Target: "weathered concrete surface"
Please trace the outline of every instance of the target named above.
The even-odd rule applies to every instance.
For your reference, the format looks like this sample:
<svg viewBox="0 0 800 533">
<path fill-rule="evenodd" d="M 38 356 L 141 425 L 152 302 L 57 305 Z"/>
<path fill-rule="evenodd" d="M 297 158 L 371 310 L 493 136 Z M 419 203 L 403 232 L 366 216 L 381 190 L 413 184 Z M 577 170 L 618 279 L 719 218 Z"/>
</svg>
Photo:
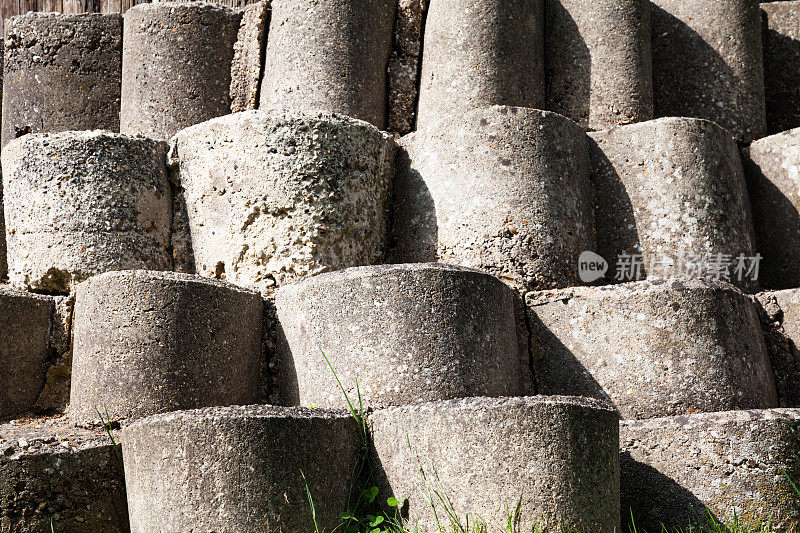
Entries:
<svg viewBox="0 0 800 533">
<path fill-rule="evenodd" d="M 655 278 L 677 277 L 726 279 L 745 290 L 754 292 L 758 285 L 745 270 L 736 271 L 741 254 L 746 258 L 755 257 L 755 236 L 745 180 L 737 145 L 724 129 L 708 121 L 688 118 L 664 118 L 591 134 L 592 179 L 595 187 L 595 212 L 598 252 L 611 264 L 606 281 L 636 281 L 635 277 L 616 279 L 618 272 L 614 267 L 622 254 L 641 255 L 642 277 Z M 753 262 L 748 259 L 742 263 L 749 267 Z"/>
<path fill-rule="evenodd" d="M 760 4 L 764 25 L 762 29 L 764 46 L 764 73 L 767 123 L 768 131 L 773 134 L 800 127 L 800 89 L 796 81 L 800 76 L 800 1 L 774 1 Z"/>
<path fill-rule="evenodd" d="M 800 340 L 800 290 L 792 289 L 783 291 L 759 293 L 756 297 L 768 352 L 770 357 L 781 407 L 800 407 L 800 352 L 797 345 Z"/>
<path fill-rule="evenodd" d="M 67 296 L 50 296 L 54 304 L 53 322 L 50 331 L 50 358 L 44 380 L 44 385 L 33 407 L 34 413 L 48 415 L 61 414 L 65 413 L 69 402 L 72 360 L 72 327 L 74 307 L 74 294 Z"/>
<path fill-rule="evenodd" d="M 580 531 L 607 532 L 620 531 L 619 496 L 618 418 L 616 413 L 599 402 L 578 398 L 540 396 L 517 398 L 469 398 L 378 410 L 369 419 L 374 464 L 378 466 L 377 480 L 385 496 L 407 497 L 410 523 L 433 531 L 435 524 L 425 493 L 426 489 L 435 503 L 440 520 L 447 524 L 442 500 L 448 501 L 461 521 L 468 515 L 472 524 L 477 513 L 493 527 L 490 531 L 506 531 L 507 512 L 522 502 L 518 531 L 531 531 L 533 524 L 556 532 L 563 523 Z"/>
<path fill-rule="evenodd" d="M 122 271 L 96 276 L 78 286 L 75 308 L 75 328 L 70 417 L 77 422 L 90 423 L 98 421 L 100 413 L 113 420 L 130 420 L 162 412 L 222 405 L 241 405 L 253 403 L 256 399 L 261 358 L 262 300 L 257 293 L 225 283 L 189 275 L 168 272 Z"/>
<path fill-rule="evenodd" d="M 68 293 L 73 285 L 95 274 L 110 270 L 144 268 L 168 271 L 171 267 L 169 251 L 171 208 L 170 188 L 165 163 L 167 145 L 144 138 L 95 131 L 29 135 L 11 142 L 3 151 L 3 178 L 10 281 L 15 285 L 43 292 Z"/>
<path fill-rule="evenodd" d="M 122 64 L 122 17 L 117 14 L 90 14 L 68 15 L 32 12 L 21 16 L 11 18 L 5 28 L 4 72 L 2 124 L 2 146 L 27 133 L 101 129 L 120 131 L 120 83 Z"/>
<path fill-rule="evenodd" d="M 243 12 L 242 19 L 234 49 L 231 67 L 231 83 L 230 92 L 232 113 L 256 109 L 258 105 L 260 85 L 263 73 L 262 68 L 266 47 L 267 34 L 271 11 L 271 0 L 262 0 L 246 7 Z"/>
<path fill-rule="evenodd" d="M 787 477 L 796 480 L 800 475 L 800 412 L 792 409 L 776 409 L 688 415 L 642 421 L 625 421 L 620 424 L 622 516 L 629 519 L 632 511 L 638 528 L 649 531 L 661 531 L 661 525 L 685 527 L 697 523 L 697 518 L 707 516 L 706 508 L 722 523 L 732 524 L 736 515 L 742 528 L 757 528 L 768 522 L 777 531 L 796 531 L 800 525 L 800 505 Z"/>
<path fill-rule="evenodd" d="M 439 261 L 478 268 L 488 272 L 519 289 L 532 290 L 576 285 L 578 254 L 595 246 L 586 135 L 578 125 L 555 113 L 523 108 L 496 106 L 476 110 L 439 121 L 401 139 L 404 152 L 399 154 L 395 181 L 393 247 L 389 260 L 396 263 Z"/>
<path fill-rule="evenodd" d="M 392 140 L 368 123 L 329 113 L 282 110 L 244 112 L 213 120 L 182 131 L 173 140 L 169 164 L 176 167 L 185 192 L 197 271 L 202 275 L 219 277 L 238 284 L 255 287 L 267 292 L 282 284 L 295 281 L 324 271 L 382 262 L 388 235 L 388 202 L 394 153 Z"/>
<path fill-rule="evenodd" d="M 230 112 L 231 65 L 242 12 L 220 5 L 203 2 L 169 2 L 136 5 L 125 13 L 122 79 L 121 132 L 129 134 L 143 134 L 158 140 L 167 140 L 179 130 Z"/>
<path fill-rule="evenodd" d="M 539 393 L 587 396 L 610 400 L 627 420 L 710 411 L 778 407 L 773 376 L 756 308 L 747 297 L 729 284 L 696 280 L 668 280 L 592 288 L 587 287 L 527 294 L 527 299 L 534 347 L 541 346 L 534 369 Z"/>
<path fill-rule="evenodd" d="M 763 256 L 760 279 L 762 288 L 784 289 L 800 287 L 800 127 L 756 141 L 744 153 L 744 162 L 756 233 L 757 251 Z"/>
<path fill-rule="evenodd" d="M 272 14 L 264 70 L 265 74 L 261 90 L 260 109 L 291 109 L 321 110 L 345 115 L 368 122 L 381 129 L 386 127 L 387 101 L 387 67 L 392 46 L 392 38 L 396 9 L 396 0 L 272 0 Z"/>
<path fill-rule="evenodd" d="M 319 531 L 332 531 L 339 523 L 339 515 L 347 506 L 351 473 L 361 455 L 362 445 L 358 424 L 347 411 L 263 406 L 246 406 L 185 411 L 154 416 L 138 421 L 125 429 L 123 439 L 132 531 L 138 533 L 157 531 L 276 532 L 315 531 L 306 493 L 306 485 L 311 490 Z"/>
<path fill-rule="evenodd" d="M 729 131 L 737 142 L 747 143 L 767 135 L 764 90 L 763 57 L 759 3 L 755 0 L 651 0 L 651 22 L 655 117 L 681 116 L 703 118 L 716 122 Z"/>
<path fill-rule="evenodd" d="M 562 114 L 589 130 L 603 130 L 619 125 L 649 120 L 653 118 L 653 94 L 650 27 L 650 2 L 645 0 L 545 0 L 545 58 L 547 109 Z"/>
<path fill-rule="evenodd" d="M 418 87 L 420 72 L 420 59 L 422 51 L 422 33 L 429 0 L 398 0 L 394 34 L 393 47 L 388 66 L 389 99 L 388 130 L 403 135 L 409 133 L 414 129 L 416 118 L 416 108 L 419 92 Z"/>
<path fill-rule="evenodd" d="M 105 431 L 101 429 L 92 430 L 76 429 L 61 418 L 35 422 L 21 421 L 0 425 L 0 532 L 36 533 L 50 531 L 76 533 L 110 533 L 127 530 L 128 519 L 123 466 L 119 448 L 115 449 Z"/>
<path fill-rule="evenodd" d="M 497 279 L 476 270 L 437 264 L 364 266 L 317 276 L 282 288 L 276 295 L 277 316 L 286 341 L 278 357 L 279 383 L 282 403 L 308 406 L 347 407 L 346 400 L 337 384 L 335 372 L 350 398 L 361 396 L 367 406 L 397 405 L 472 396 L 518 396 L 533 388 L 525 386 L 523 368 L 518 349 L 513 291 Z"/>
<path fill-rule="evenodd" d="M 544 23 L 543 0 L 431 0 L 426 19 L 417 122 L 420 128 L 440 119 L 481 107 L 499 105 L 539 108 L 545 108 L 544 57 Z"/>
</svg>

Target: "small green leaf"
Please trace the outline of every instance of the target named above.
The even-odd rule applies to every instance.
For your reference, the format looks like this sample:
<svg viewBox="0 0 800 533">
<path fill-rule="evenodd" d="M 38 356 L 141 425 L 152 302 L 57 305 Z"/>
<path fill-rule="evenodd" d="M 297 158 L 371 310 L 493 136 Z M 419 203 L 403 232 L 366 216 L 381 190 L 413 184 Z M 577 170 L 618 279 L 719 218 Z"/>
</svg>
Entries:
<svg viewBox="0 0 800 533">
<path fill-rule="evenodd" d="M 390 507 L 398 507 L 400 503 L 398 499 L 392 496 L 388 498 L 387 502 Z"/>
<path fill-rule="evenodd" d="M 372 521 L 370 522 L 370 526 L 374 528 L 381 524 L 384 520 L 384 516 L 375 516 L 377 517 L 373 517 Z"/>
</svg>

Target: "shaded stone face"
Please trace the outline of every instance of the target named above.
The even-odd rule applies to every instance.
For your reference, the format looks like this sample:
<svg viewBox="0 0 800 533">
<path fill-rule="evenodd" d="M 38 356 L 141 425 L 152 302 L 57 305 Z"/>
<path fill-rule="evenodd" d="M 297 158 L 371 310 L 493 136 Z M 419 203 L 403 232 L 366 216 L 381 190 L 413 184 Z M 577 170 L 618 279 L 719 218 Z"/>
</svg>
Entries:
<svg viewBox="0 0 800 533">
<path fill-rule="evenodd" d="M 389 97 L 388 130 L 404 135 L 412 131 L 415 125 L 418 96 L 419 69 L 422 50 L 422 31 L 429 0 L 398 0 L 392 53 L 390 57 L 388 68 Z"/>
<path fill-rule="evenodd" d="M 773 292 L 766 292 L 755 295 L 765 335 L 766 344 L 775 376 L 777 389 L 781 407 L 800 407 L 800 353 L 797 346 L 800 341 L 800 291 L 795 289 Z"/>
<path fill-rule="evenodd" d="M 302 532 L 315 530 L 305 488 L 311 490 L 319 531 L 333 531 L 340 523 L 339 513 L 347 507 L 352 471 L 361 457 L 362 445 L 358 424 L 347 411 L 263 406 L 248 406 L 184 411 L 146 418 L 126 428 L 123 434 L 132 531 L 140 533 L 155 531 L 217 531 L 221 533 L 248 531 Z"/>
<path fill-rule="evenodd" d="M 760 6 L 764 20 L 764 70 L 767 124 L 769 133 L 773 134 L 800 127 L 800 90 L 796 82 L 800 74 L 800 1 L 778 1 L 761 3 Z"/>
<path fill-rule="evenodd" d="M 230 91 L 232 112 L 238 112 L 256 109 L 258 105 L 259 91 L 263 73 L 262 68 L 271 12 L 271 0 L 262 0 L 246 7 L 243 12 L 241 24 L 235 45 L 231 68 L 231 86 Z"/>
<path fill-rule="evenodd" d="M 566 524 L 580 531 L 619 532 L 619 467 L 617 414 L 600 403 L 586 399 L 557 397 L 524 397 L 520 398 L 472 398 L 377 410 L 369 419 L 373 462 L 378 468 L 376 479 L 382 490 L 381 501 L 390 495 L 408 498 L 409 523 L 434 532 L 436 524 L 425 494 L 426 489 L 433 497 L 440 520 L 446 520 L 439 498 L 445 498 L 462 523 L 468 514 L 472 525 L 478 515 L 489 524 L 491 532 L 505 527 L 509 511 L 521 501 L 519 531 L 531 531 L 534 525 L 553 531 Z"/>
</svg>

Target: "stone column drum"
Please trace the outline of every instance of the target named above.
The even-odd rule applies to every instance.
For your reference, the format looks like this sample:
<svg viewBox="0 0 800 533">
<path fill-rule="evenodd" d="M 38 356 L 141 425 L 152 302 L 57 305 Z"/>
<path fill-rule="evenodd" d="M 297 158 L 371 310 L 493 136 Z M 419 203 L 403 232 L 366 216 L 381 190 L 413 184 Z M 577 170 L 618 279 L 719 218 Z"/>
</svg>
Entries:
<svg viewBox="0 0 800 533">
<path fill-rule="evenodd" d="M 235 283 L 271 292 L 278 285 L 325 271 L 381 262 L 384 258 L 388 231 L 388 205 L 393 157 L 393 141 L 368 123 L 329 113 L 282 110 L 250 111 L 219 118 L 182 131 L 173 140 L 171 164 L 176 166 L 187 204 L 197 273 L 220 277 Z"/>
<path fill-rule="evenodd" d="M 94 423 L 102 416 L 108 420 L 130 420 L 162 412 L 221 405 L 239 405 L 255 403 L 261 362 L 261 336 L 262 302 L 259 294 L 222 282 L 172 272 L 121 271 L 95 276 L 78 287 L 76 301 L 70 417 L 78 423 Z"/>
<path fill-rule="evenodd" d="M 313 109 L 344 114 L 368 122 L 381 129 L 385 129 L 387 114 L 387 68 L 391 50 L 397 0 L 272 0 L 272 15 L 269 31 L 259 109 Z"/>
<path fill-rule="evenodd" d="M 33 290 L 54 293 L 67 293 L 74 284 L 96 274 L 110 270 L 143 268 L 168 271 L 171 267 L 169 248 L 170 240 L 171 194 L 165 161 L 167 145 L 143 138 L 95 131 L 29 135 L 11 142 L 3 151 L 2 159 L 10 283 Z"/>
<path fill-rule="evenodd" d="M 158 140 L 167 140 L 179 130 L 215 117 L 230 113 L 231 66 L 242 13 L 226 6 L 202 2 L 166 2 L 136 5 L 125 13 L 122 83 L 121 132 L 129 134 L 143 134 Z"/>
<path fill-rule="evenodd" d="M 352 473 L 362 456 L 362 441 L 358 423 L 346 410 L 335 410 L 245 406 L 184 411 L 158 415 L 135 422 L 123 431 L 125 469 L 129 498 L 132 533 L 146 533 L 157 531 L 215 531 L 220 533 L 333 531 L 342 522 L 338 515 L 347 508 Z M 316 528 L 306 492 L 307 486 L 314 503 Z"/>
<path fill-rule="evenodd" d="M 388 130 L 403 135 L 409 133 L 414 129 L 419 90 L 420 61 L 422 52 L 423 27 L 428 4 L 428 0 L 398 0 L 397 14 L 395 24 L 393 48 L 388 67 L 389 100 L 388 119 Z"/>
<path fill-rule="evenodd" d="M 482 269 L 519 289 L 530 290 L 576 285 L 579 254 L 594 247 L 593 221 L 586 134 L 578 125 L 558 114 L 533 109 L 498 106 L 479 109 L 438 122 L 400 139 L 405 152 L 399 155 L 395 186 L 393 248 L 390 258 L 395 262 L 424 262 L 437 260 Z"/>
<path fill-rule="evenodd" d="M 541 346 L 534 368 L 539 393 L 579 395 L 611 400 L 625 419 L 633 419 L 724 410 L 778 407 L 774 378 L 755 306 L 744 294 L 728 284 L 695 280 L 669 280 L 665 282 L 643 282 L 595 288 L 590 287 L 527 294 L 527 301 L 535 346 Z"/>
<path fill-rule="evenodd" d="M 278 358 L 279 384 L 282 402 L 289 404 L 347 407 L 346 399 L 337 382 L 337 376 L 351 400 L 361 396 L 368 406 L 396 405 L 471 396 L 517 396 L 524 392 L 523 369 L 518 350 L 513 290 L 491 276 L 466 268 L 432 264 L 419 264 L 354 268 L 322 275 L 282 288 L 276 295 L 277 314 L 286 342 Z"/>
<path fill-rule="evenodd" d="M 474 398 L 436 402 L 377 410 L 369 419 L 373 462 L 377 467 L 376 480 L 382 490 L 381 501 L 390 495 L 408 499 L 409 531 L 418 526 L 425 531 L 438 530 L 427 497 L 432 499 L 440 523 L 450 525 L 444 505 L 449 505 L 462 525 L 486 522 L 490 531 L 506 531 L 508 516 L 520 504 L 518 531 L 544 530 L 559 531 L 565 526 L 574 530 L 607 533 L 620 531 L 618 427 L 617 413 L 599 402 L 582 398 L 541 397 Z"/>
<path fill-rule="evenodd" d="M 760 6 L 764 20 L 764 73 L 767 125 L 769 133 L 773 134 L 800 127 L 800 88 L 796 82 L 800 75 L 800 1 L 778 1 L 761 3 Z"/>
<path fill-rule="evenodd" d="M 120 127 L 120 84 L 122 64 L 122 17 L 117 14 L 89 14 L 69 15 L 30 12 L 24 15 L 10 18 L 5 30 L 4 72 L 2 124 L 2 146 L 27 133 L 102 129 L 118 132 Z"/>
<path fill-rule="evenodd" d="M 496 105 L 541 108 L 545 107 L 544 74 L 544 23 L 543 0 L 431 0 L 426 18 L 417 122 L 421 128 L 438 119 L 468 111 L 474 108 Z"/>
<path fill-rule="evenodd" d="M 758 304 L 768 352 L 770 356 L 780 403 L 780 407 L 800 407 L 800 351 L 798 347 L 800 343 L 800 289 L 789 289 L 781 291 L 764 292 L 755 296 Z"/>
<path fill-rule="evenodd" d="M 545 44 L 545 65 L 547 85 L 547 109 L 564 115 L 590 130 L 601 130 L 624 124 L 645 121 L 653 118 L 653 94 L 650 26 L 650 3 L 646 0 L 546 0 Z"/>
</svg>

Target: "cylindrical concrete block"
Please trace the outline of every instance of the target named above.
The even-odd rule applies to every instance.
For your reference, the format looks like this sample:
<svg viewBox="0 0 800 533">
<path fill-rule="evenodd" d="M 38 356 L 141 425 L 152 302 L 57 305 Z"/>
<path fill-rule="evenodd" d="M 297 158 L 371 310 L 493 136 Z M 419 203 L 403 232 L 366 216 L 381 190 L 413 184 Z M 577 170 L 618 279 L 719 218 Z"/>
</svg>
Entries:
<svg viewBox="0 0 800 533">
<path fill-rule="evenodd" d="M 424 45 L 420 83 L 417 123 L 421 128 L 439 119 L 481 107 L 500 105 L 539 108 L 545 108 L 544 57 L 544 19 L 543 0 L 431 0 L 425 24 Z"/>
<path fill-rule="evenodd" d="M 480 268 L 521 289 L 532 290 L 575 285 L 579 254 L 594 247 L 593 221 L 586 134 L 577 124 L 557 114 L 533 109 L 500 106 L 480 109 L 439 122 L 400 139 L 405 152 L 398 155 L 394 205 L 394 248 L 390 256 L 395 263 L 437 261 Z"/>
<path fill-rule="evenodd" d="M 800 343 L 800 289 L 791 289 L 780 291 L 759 293 L 756 297 L 765 337 L 767 349 L 775 377 L 780 407 L 800 407 L 800 351 L 798 347 Z"/>
<path fill-rule="evenodd" d="M 387 102 L 387 67 L 391 50 L 397 0 L 272 0 L 272 15 L 269 31 L 259 109 L 294 109 L 320 110 L 342 114 L 368 122 L 381 129 L 385 129 Z"/>
<path fill-rule="evenodd" d="M 279 384 L 282 402 L 307 406 L 346 407 L 346 399 L 337 384 L 335 372 L 349 396 L 355 399 L 359 392 L 367 406 L 397 405 L 472 396 L 515 396 L 523 393 L 523 369 L 518 349 L 513 291 L 496 278 L 474 270 L 435 264 L 362 267 L 317 276 L 283 288 L 276 295 L 277 314 L 286 342 L 279 357 Z"/>
<path fill-rule="evenodd" d="M 620 427 L 622 515 L 628 518 L 633 514 L 638 528 L 643 531 L 662 531 L 662 526 L 686 528 L 706 519 L 710 513 L 719 523 L 732 524 L 736 518 L 743 530 L 757 529 L 768 523 L 776 531 L 797 531 L 800 526 L 800 508 L 797 495 L 789 482 L 800 478 L 800 411 L 792 409 L 776 409 L 702 414 L 637 421 L 622 422 Z"/>
<path fill-rule="evenodd" d="M 708 119 L 725 127 L 738 142 L 747 143 L 766 135 L 766 118 L 764 92 L 763 57 L 760 10 L 758 0 L 651 0 L 651 25 L 654 85 L 654 108 L 656 117 L 684 116 Z"/>
<path fill-rule="evenodd" d="M 518 531 L 531 531 L 536 526 L 548 531 L 558 531 L 564 526 L 580 531 L 607 532 L 620 531 L 618 428 L 617 414 L 599 402 L 586 399 L 542 396 L 514 398 L 469 398 L 378 410 L 369 419 L 372 441 L 373 464 L 377 465 L 376 480 L 385 494 L 408 499 L 409 530 L 419 525 L 425 531 L 438 531 L 427 496 L 431 498 L 441 521 L 448 523 L 443 505 L 446 501 L 462 523 L 474 524 L 481 519 L 488 523 L 489 531 L 505 531 L 508 517 L 520 505 Z"/>
<path fill-rule="evenodd" d="M 800 127 L 800 86 L 796 83 L 800 76 L 800 0 L 760 3 L 764 24 L 764 72 L 767 126 L 769 133 L 777 133 Z"/>
<path fill-rule="evenodd" d="M 534 339 L 543 347 L 533 367 L 540 394 L 566 394 L 609 399 L 626 419 L 634 419 L 724 410 L 778 407 L 774 380 L 756 308 L 747 296 L 728 284 L 695 280 L 669 280 L 665 282 L 643 282 L 597 288 L 578 288 L 552 292 L 528 293 L 527 300 Z"/>
<path fill-rule="evenodd" d="M 99 420 L 98 411 L 111 420 L 134 419 L 162 412 L 222 405 L 240 405 L 254 403 L 258 390 L 258 375 L 261 364 L 261 337 L 262 299 L 257 293 L 217 281 L 179 273 L 136 271 L 120 271 L 96 276 L 78 286 L 75 309 L 73 361 L 70 414 L 74 421 L 90 423 Z"/>
<path fill-rule="evenodd" d="M 388 231 L 388 205 L 394 149 L 392 141 L 373 126 L 344 116 L 319 112 L 276 110 L 270 112 L 250 111 L 219 118 L 182 131 L 173 140 L 171 164 L 177 166 L 181 184 L 184 189 L 197 273 L 220 277 L 235 283 L 270 291 L 277 285 L 298 280 L 325 271 L 381 262 L 384 257 Z"/>
<path fill-rule="evenodd" d="M 68 293 L 71 286 L 95 274 L 111 270 L 143 268 L 168 271 L 171 267 L 169 248 L 170 240 L 171 194 L 165 161 L 167 145 L 147 139 L 96 131 L 29 135 L 6 145 L 2 155 L 4 197 L 10 280 L 14 284 L 38 291 Z"/>
<path fill-rule="evenodd" d="M 653 118 L 653 94 L 650 27 L 650 3 L 646 0 L 546 0 L 545 53 L 547 109 L 562 114 L 589 130 L 601 130 L 624 124 L 645 121 Z"/>
<path fill-rule="evenodd" d="M 404 135 L 414 130 L 418 97 L 419 65 L 422 52 L 422 31 L 429 0 L 398 0 L 393 47 L 388 67 L 389 102 L 388 117 L 388 130 Z"/>
<path fill-rule="evenodd" d="M 687 118 L 665 118 L 591 134 L 592 177 L 595 188 L 595 210 L 598 252 L 612 265 L 606 276 L 609 281 L 636 281 L 644 278 L 669 277 L 725 279 L 746 290 L 756 289 L 759 263 L 756 259 L 754 229 L 742 165 L 736 144 L 726 131 L 709 121 Z M 641 269 L 614 269 L 627 257 L 635 256 Z"/>
<path fill-rule="evenodd" d="M 120 84 L 122 65 L 122 17 L 118 14 L 91 14 L 69 15 L 30 12 L 24 15 L 10 18 L 5 30 L 4 73 L 2 123 L 2 146 L 27 133 L 101 129 L 120 131 Z"/>
<path fill-rule="evenodd" d="M 260 0 L 244 9 L 231 64 L 231 85 L 230 89 L 231 103 L 231 111 L 236 112 L 257 109 L 259 95 L 263 74 L 263 67 L 265 48 L 271 12 L 271 0 Z"/>
<path fill-rule="evenodd" d="M 259 406 L 246 406 L 185 411 L 154 416 L 136 422 L 124 430 L 125 464 L 132 533 L 148 533 L 154 531 L 278 532 L 333 531 L 340 524 L 339 514 L 347 507 L 353 469 L 361 457 L 362 442 L 358 424 L 347 411 Z M 306 492 L 307 487 L 314 502 L 316 530 Z"/>
<path fill-rule="evenodd" d="M 168 2 L 136 5 L 125 13 L 122 81 L 121 132 L 131 134 L 143 134 L 158 140 L 167 140 L 179 130 L 215 117 L 230 114 L 231 65 L 241 17 L 240 12 L 221 5 L 202 2 Z"/>
</svg>

